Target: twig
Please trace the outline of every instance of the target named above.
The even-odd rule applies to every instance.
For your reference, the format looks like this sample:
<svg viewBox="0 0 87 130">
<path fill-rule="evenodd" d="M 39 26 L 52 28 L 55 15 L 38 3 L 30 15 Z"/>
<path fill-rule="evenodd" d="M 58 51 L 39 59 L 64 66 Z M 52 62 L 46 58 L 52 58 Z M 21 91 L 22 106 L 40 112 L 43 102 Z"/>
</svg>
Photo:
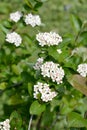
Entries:
<svg viewBox="0 0 87 130">
<path fill-rule="evenodd" d="M 31 115 L 28 127 L 28 130 L 32 129 L 31 128 L 32 121 L 33 117 L 33 115 Z"/>
</svg>

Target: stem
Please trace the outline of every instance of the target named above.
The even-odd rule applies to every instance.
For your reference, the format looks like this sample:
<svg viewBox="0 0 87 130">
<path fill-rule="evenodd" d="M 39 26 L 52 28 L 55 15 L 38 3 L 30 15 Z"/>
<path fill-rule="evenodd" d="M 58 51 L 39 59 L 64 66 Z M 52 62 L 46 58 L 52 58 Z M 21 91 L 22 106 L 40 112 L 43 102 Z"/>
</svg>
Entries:
<svg viewBox="0 0 87 130">
<path fill-rule="evenodd" d="M 32 121 L 33 117 L 33 115 L 31 115 L 28 127 L 28 130 L 32 129 L 31 128 Z"/>
</svg>

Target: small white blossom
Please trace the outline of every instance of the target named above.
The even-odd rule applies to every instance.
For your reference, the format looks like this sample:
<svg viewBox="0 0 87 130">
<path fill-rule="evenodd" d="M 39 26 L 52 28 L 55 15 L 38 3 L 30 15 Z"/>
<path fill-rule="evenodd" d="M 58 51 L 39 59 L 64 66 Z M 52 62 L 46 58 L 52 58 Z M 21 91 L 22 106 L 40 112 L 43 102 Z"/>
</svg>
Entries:
<svg viewBox="0 0 87 130">
<path fill-rule="evenodd" d="M 57 49 L 57 51 L 60 55 L 62 53 L 61 49 Z"/>
<path fill-rule="evenodd" d="M 41 97 L 42 101 L 46 102 L 51 101 L 56 95 L 57 97 L 57 93 L 54 91 L 53 91 L 50 89 L 48 84 L 39 82 L 36 84 L 38 85 L 34 85 L 34 95 L 33 93 L 34 97 L 34 98 L 38 99 L 38 94 L 41 94 Z"/>
<path fill-rule="evenodd" d="M 84 64 L 79 64 L 77 70 L 77 71 L 82 77 L 86 77 L 87 75 L 87 63 L 82 63 Z"/>
<path fill-rule="evenodd" d="M 10 120 L 8 119 L 4 120 L 6 121 L 0 122 L 0 130 L 10 130 Z"/>
<path fill-rule="evenodd" d="M 31 25 L 33 27 L 37 26 L 36 25 L 40 26 L 41 24 L 41 20 L 39 15 L 32 15 L 31 13 L 25 16 L 25 21 L 26 25 Z"/>
<path fill-rule="evenodd" d="M 43 77 L 47 77 L 51 78 L 53 82 L 57 82 L 57 84 L 63 83 L 62 82 L 62 80 L 64 76 L 64 71 L 61 66 L 60 68 L 59 65 L 60 64 L 56 64 L 51 61 L 52 62 L 47 62 L 42 65 L 41 68 L 41 75 L 42 73 Z"/>
<path fill-rule="evenodd" d="M 43 46 L 42 47 L 46 45 L 49 46 L 58 45 L 61 41 L 62 43 L 62 38 L 63 37 L 59 36 L 60 35 L 54 32 L 48 32 L 50 33 L 46 32 L 44 33 L 40 33 L 36 35 L 36 38 L 39 43 L 39 45 Z"/>
<path fill-rule="evenodd" d="M 36 63 L 33 68 L 36 70 L 39 70 L 43 62 L 43 58 L 38 58 Z"/>
<path fill-rule="evenodd" d="M 22 40 L 22 39 L 19 34 L 15 33 L 17 32 L 11 32 L 13 33 L 8 33 L 6 36 L 6 41 L 10 43 L 15 44 L 15 46 L 19 46 L 21 44 Z"/>
<path fill-rule="evenodd" d="M 22 13 L 20 11 L 16 11 L 16 12 L 10 14 L 10 19 L 15 22 L 18 22 L 22 16 Z"/>
</svg>

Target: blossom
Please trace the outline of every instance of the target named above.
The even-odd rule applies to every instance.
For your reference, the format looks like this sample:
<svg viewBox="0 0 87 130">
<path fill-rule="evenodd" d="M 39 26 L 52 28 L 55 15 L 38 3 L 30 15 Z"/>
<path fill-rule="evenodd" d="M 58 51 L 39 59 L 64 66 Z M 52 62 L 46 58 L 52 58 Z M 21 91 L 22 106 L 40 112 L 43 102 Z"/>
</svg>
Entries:
<svg viewBox="0 0 87 130">
<path fill-rule="evenodd" d="M 45 62 L 41 67 L 41 75 L 42 73 L 43 77 L 47 77 L 52 79 L 53 82 L 57 82 L 57 84 L 63 83 L 62 82 L 62 80 L 64 76 L 64 70 L 62 69 L 63 68 L 58 65 L 60 64 L 56 64 L 51 61 L 47 62 Z"/>
<path fill-rule="evenodd" d="M 87 63 L 82 63 L 84 64 L 79 64 L 77 70 L 77 71 L 82 77 L 86 77 L 87 75 Z"/>
<path fill-rule="evenodd" d="M 57 49 L 57 51 L 60 55 L 62 53 L 61 49 Z"/>
<path fill-rule="evenodd" d="M 15 46 L 19 46 L 21 44 L 22 40 L 22 39 L 19 34 L 15 33 L 17 32 L 11 32 L 13 33 L 8 33 L 6 36 L 6 40 L 7 42 L 15 44 Z"/>
<path fill-rule="evenodd" d="M 10 130 L 10 120 L 8 119 L 4 120 L 6 121 L 0 122 L 0 130 Z"/>
<path fill-rule="evenodd" d="M 33 68 L 36 70 L 39 70 L 43 62 L 43 58 L 38 58 L 36 63 Z"/>
<path fill-rule="evenodd" d="M 34 85 L 34 98 L 38 99 L 38 95 L 41 94 L 41 97 L 42 101 L 46 102 L 51 101 L 56 95 L 57 97 L 57 93 L 54 91 L 53 91 L 49 88 L 49 84 L 45 83 L 38 82 L 37 85 Z"/>
<path fill-rule="evenodd" d="M 22 13 L 20 11 L 16 11 L 16 12 L 10 14 L 10 19 L 15 22 L 18 22 L 22 16 Z"/>
<path fill-rule="evenodd" d="M 39 15 L 32 15 L 31 13 L 25 16 L 25 22 L 27 25 L 31 25 L 33 27 L 37 26 L 36 25 L 40 26 L 41 24 L 41 20 Z"/>
<path fill-rule="evenodd" d="M 36 35 L 36 38 L 39 43 L 39 45 L 43 46 L 42 47 L 46 45 L 49 46 L 58 45 L 61 41 L 62 43 L 62 38 L 63 37 L 59 36 L 60 35 L 54 32 L 48 32 L 50 33 L 46 32 L 44 33 L 40 33 Z"/>
</svg>

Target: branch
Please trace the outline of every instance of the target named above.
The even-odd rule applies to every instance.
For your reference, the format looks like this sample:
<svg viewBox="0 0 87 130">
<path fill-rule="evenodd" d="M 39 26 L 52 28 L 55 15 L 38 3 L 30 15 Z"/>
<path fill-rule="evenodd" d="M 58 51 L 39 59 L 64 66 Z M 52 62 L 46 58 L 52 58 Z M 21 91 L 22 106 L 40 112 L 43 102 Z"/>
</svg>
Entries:
<svg viewBox="0 0 87 130">
<path fill-rule="evenodd" d="M 33 115 L 31 115 L 28 127 L 28 130 L 31 130 L 31 126 L 33 117 Z"/>
</svg>

